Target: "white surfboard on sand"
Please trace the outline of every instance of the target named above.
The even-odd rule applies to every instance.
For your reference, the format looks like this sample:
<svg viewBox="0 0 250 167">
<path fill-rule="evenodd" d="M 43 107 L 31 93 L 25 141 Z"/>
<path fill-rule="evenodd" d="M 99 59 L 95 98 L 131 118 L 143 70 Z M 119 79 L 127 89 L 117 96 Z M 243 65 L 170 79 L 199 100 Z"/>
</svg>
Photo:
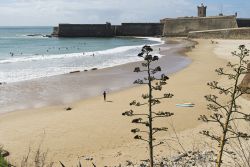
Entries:
<svg viewBox="0 0 250 167">
<path fill-rule="evenodd" d="M 176 104 L 177 107 L 194 107 L 195 104 L 191 103 L 185 103 L 181 104 Z"/>
</svg>

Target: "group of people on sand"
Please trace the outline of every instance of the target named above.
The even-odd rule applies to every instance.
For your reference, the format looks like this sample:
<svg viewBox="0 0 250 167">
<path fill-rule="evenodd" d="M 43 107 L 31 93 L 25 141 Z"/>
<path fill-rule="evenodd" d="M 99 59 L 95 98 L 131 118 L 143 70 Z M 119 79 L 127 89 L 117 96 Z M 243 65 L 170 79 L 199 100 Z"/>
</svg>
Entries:
<svg viewBox="0 0 250 167">
<path fill-rule="evenodd" d="M 218 42 L 216 41 L 211 40 L 211 44 L 218 44 Z"/>
</svg>

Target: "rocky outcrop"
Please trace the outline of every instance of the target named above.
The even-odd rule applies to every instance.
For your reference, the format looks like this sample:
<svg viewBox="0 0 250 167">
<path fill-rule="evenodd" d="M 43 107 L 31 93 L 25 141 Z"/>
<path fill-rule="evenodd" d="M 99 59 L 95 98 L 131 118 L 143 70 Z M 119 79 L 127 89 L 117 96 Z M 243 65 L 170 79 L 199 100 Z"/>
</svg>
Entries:
<svg viewBox="0 0 250 167">
<path fill-rule="evenodd" d="M 241 88 L 242 86 L 243 90 L 245 88 L 246 89 L 247 88 L 248 89 L 248 93 L 250 93 L 250 62 L 247 67 L 248 68 L 248 72 L 244 77 L 240 85 Z M 246 98 L 250 100 L 250 94 L 249 94 L 245 96 Z"/>
<path fill-rule="evenodd" d="M 245 87 L 249 87 L 250 89 L 250 62 L 247 67 L 248 68 L 248 72 L 243 79 L 240 85 L 240 86 Z"/>
</svg>

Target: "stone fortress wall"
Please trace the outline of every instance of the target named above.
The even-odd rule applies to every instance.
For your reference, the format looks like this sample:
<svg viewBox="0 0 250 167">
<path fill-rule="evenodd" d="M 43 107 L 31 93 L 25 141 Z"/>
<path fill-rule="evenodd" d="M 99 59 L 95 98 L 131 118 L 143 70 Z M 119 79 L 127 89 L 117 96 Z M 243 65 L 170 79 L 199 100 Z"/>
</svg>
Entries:
<svg viewBox="0 0 250 167">
<path fill-rule="evenodd" d="M 161 23 L 123 23 L 120 25 L 112 25 L 109 23 L 105 23 L 107 24 L 59 24 L 59 26 L 54 28 L 53 36 L 64 37 L 105 37 L 124 36 L 162 36 L 163 26 Z"/>
<path fill-rule="evenodd" d="M 250 18 L 237 18 L 237 21 L 238 27 L 250 27 Z"/>
<path fill-rule="evenodd" d="M 127 36 L 155 36 L 178 37 L 203 38 L 219 38 L 248 39 L 250 38 L 250 32 L 249 34 L 250 24 L 250 19 L 244 18 L 237 18 L 237 14 L 230 16 L 225 16 L 221 13 L 217 16 L 207 17 L 206 14 L 207 6 L 202 5 L 197 7 L 198 11 L 197 17 L 189 17 L 169 18 L 163 19 L 158 23 L 123 23 L 120 25 L 111 25 L 110 23 L 102 24 L 59 24 L 59 26 L 54 28 L 54 33 L 53 31 L 52 36 L 65 37 L 104 37 Z"/>
<path fill-rule="evenodd" d="M 191 38 L 195 38 L 214 39 L 250 39 L 250 19 L 244 18 L 239 18 L 235 20 L 237 21 L 237 27 L 233 28 L 227 27 L 222 29 L 214 28 L 216 29 L 197 31 L 191 31 L 188 33 L 188 37 Z"/>
<path fill-rule="evenodd" d="M 105 24 L 59 24 L 57 35 L 57 36 L 62 37 L 110 37 L 114 36 L 113 31 L 111 24 L 107 24 L 109 23 Z"/>
<path fill-rule="evenodd" d="M 197 31 L 189 32 L 188 37 L 190 38 L 194 38 L 211 39 L 250 39 L 250 28 L 248 27 L 241 27 L 243 28 L 238 28 L 220 29 L 213 30 Z"/>
<path fill-rule="evenodd" d="M 237 14 L 230 16 L 225 16 L 221 13 L 217 16 L 207 17 L 206 14 L 207 6 L 202 5 L 197 7 L 198 9 L 198 17 L 184 17 L 172 19 L 168 18 L 160 20 L 162 24 L 164 24 L 163 32 L 163 36 L 170 37 L 183 37 L 181 36 L 192 38 L 213 38 L 236 39 L 250 39 L 250 19 L 242 18 L 237 18 Z"/>
<path fill-rule="evenodd" d="M 220 16 L 216 17 L 189 17 L 185 18 L 169 19 L 164 19 L 160 21 L 164 24 L 163 32 L 163 36 L 171 37 L 175 37 L 188 36 L 188 33 L 192 31 L 212 30 L 215 29 L 235 28 L 239 27 L 238 26 L 237 24 L 236 17 L 234 16 Z"/>
<path fill-rule="evenodd" d="M 120 26 L 115 26 L 116 30 L 115 35 L 118 36 L 161 36 L 162 34 L 163 28 L 163 24 L 159 23 L 122 23 L 122 25 Z"/>
</svg>

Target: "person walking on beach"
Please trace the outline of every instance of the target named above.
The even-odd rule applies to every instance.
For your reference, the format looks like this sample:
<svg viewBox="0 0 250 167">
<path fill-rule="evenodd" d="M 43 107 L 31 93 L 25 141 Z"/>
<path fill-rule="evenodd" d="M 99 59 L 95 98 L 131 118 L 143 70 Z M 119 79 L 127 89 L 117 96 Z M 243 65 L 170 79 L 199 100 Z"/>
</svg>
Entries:
<svg viewBox="0 0 250 167">
<path fill-rule="evenodd" d="M 104 101 L 106 101 L 106 91 L 103 92 Z"/>
</svg>

